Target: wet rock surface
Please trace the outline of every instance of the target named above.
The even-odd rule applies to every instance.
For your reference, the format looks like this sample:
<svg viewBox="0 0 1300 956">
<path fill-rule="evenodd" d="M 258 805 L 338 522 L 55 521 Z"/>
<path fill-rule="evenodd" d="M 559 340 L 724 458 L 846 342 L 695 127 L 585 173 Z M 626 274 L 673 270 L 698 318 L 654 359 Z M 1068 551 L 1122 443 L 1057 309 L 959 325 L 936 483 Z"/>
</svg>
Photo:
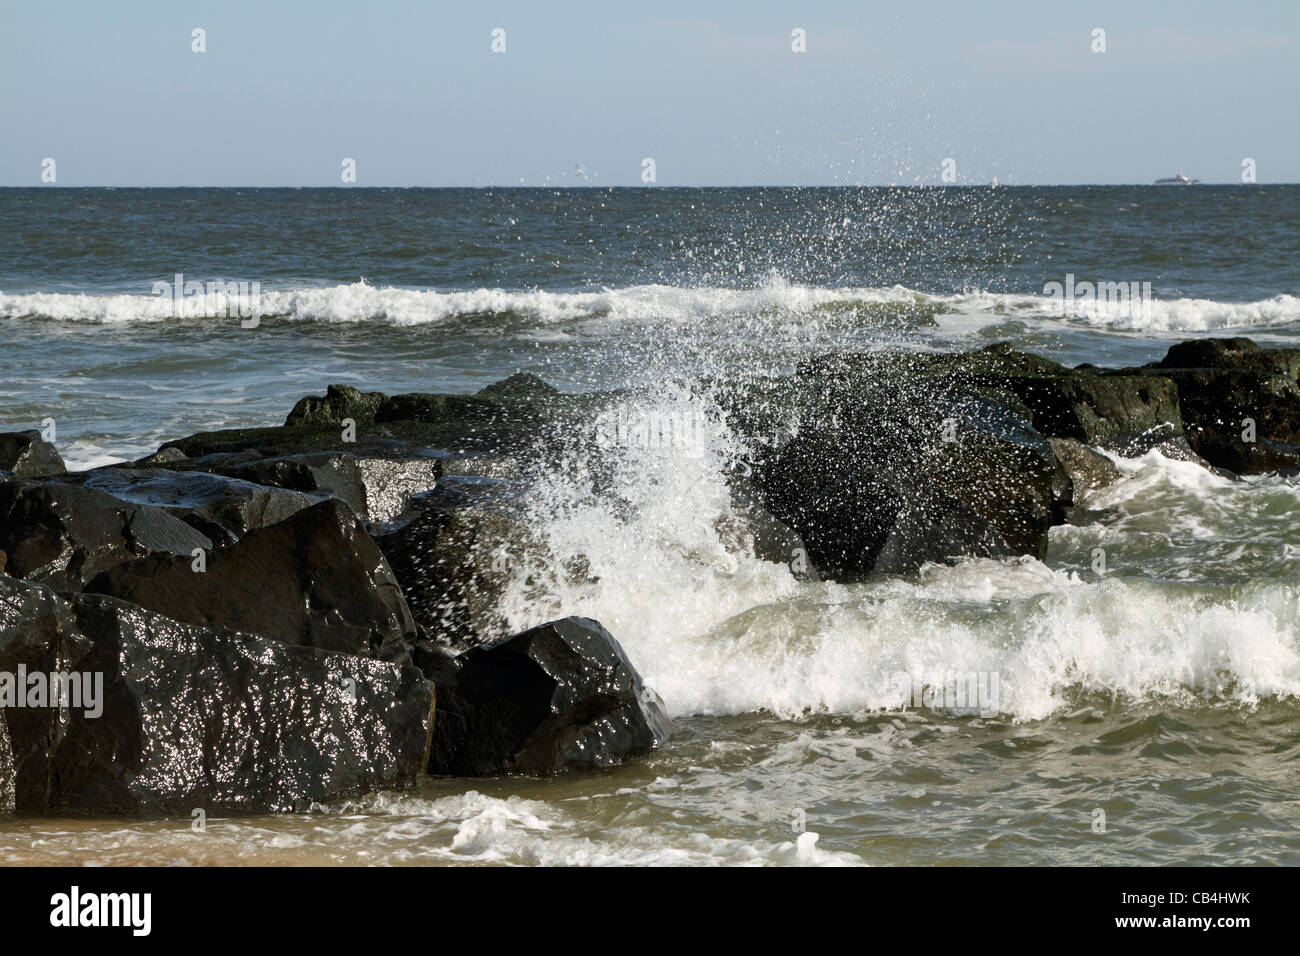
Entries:
<svg viewBox="0 0 1300 956">
<path fill-rule="evenodd" d="M 1012 408 L 946 383 L 914 378 L 906 388 L 883 379 L 880 362 L 873 359 L 845 364 L 816 364 L 800 369 L 799 421 L 793 435 L 764 460 L 756 478 L 773 516 L 789 525 L 807 545 L 810 560 L 822 575 L 849 581 L 874 572 L 909 572 L 927 561 L 944 561 L 963 556 L 1044 555 L 1058 499 L 1069 499 L 1068 480 L 1045 438 Z"/>
<path fill-rule="evenodd" d="M 0 472 L 8 472 L 19 477 L 46 477 L 63 474 L 66 470 L 64 463 L 54 446 L 44 440 L 36 429 L 18 432 L 0 433 Z"/>
<path fill-rule="evenodd" d="M 86 591 L 111 595 L 172 618 L 192 624 L 255 633 L 279 642 L 400 661 L 408 660 L 416 629 L 400 588 L 381 552 L 345 504 L 332 498 L 296 513 L 283 522 L 250 532 L 233 545 L 208 553 L 200 571 L 193 558 L 157 555 L 119 564 L 89 581 Z"/>
<path fill-rule="evenodd" d="M 99 490 L 57 481 L 39 484 L 29 480 L 10 480 L 0 484 L 0 549 L 7 554 L 7 573 L 62 590 L 79 591 L 91 578 L 111 567 L 148 555 L 190 556 L 194 549 L 212 549 L 212 539 L 161 508 L 129 503 Z"/>
<path fill-rule="evenodd" d="M 375 537 L 403 591 L 415 619 L 425 634 L 440 646 L 456 652 L 501 639 L 508 633 L 501 607 L 502 596 L 513 581 L 522 580 L 525 587 L 537 587 L 555 564 L 542 541 L 529 527 L 522 499 L 527 490 L 518 483 L 484 478 L 459 478 L 446 480 L 438 489 L 420 499 L 416 517 Z"/>
<path fill-rule="evenodd" d="M 1075 498 L 1088 492 L 1109 486 L 1120 478 L 1120 473 L 1114 462 L 1099 452 L 1077 440 L 1068 438 L 1053 438 L 1049 440 L 1054 453 L 1070 476 L 1072 484 L 1072 493 Z M 1074 498 L 1069 504 L 1074 504 Z"/>
<path fill-rule="evenodd" d="M 538 626 L 495 644 L 471 649 L 434 677 L 438 685 L 439 711 L 430 754 L 429 773 L 460 776 L 477 776 L 516 773 L 540 776 L 615 766 L 627 757 L 648 752 L 668 739 L 672 726 L 657 695 L 646 687 L 616 640 L 596 621 L 573 617 Z"/>
<path fill-rule="evenodd" d="M 412 787 L 426 762 L 434 691 L 416 668 L 286 645 L 254 636 L 179 623 L 113 598 L 82 594 L 68 602 L 42 587 L 0 576 L 0 670 L 97 675 L 102 682 L 95 709 L 73 695 L 69 707 L 5 707 L 2 713 L 13 758 L 7 780 L 0 757 L 0 795 L 8 788 L 18 812 L 177 812 L 188 818 L 194 809 L 283 812 L 380 789 Z"/>
<path fill-rule="evenodd" d="M 1300 349 L 1265 349 L 1246 338 L 1194 340 L 1172 346 L 1163 360 L 1143 368 L 1149 373 L 1166 376 L 1176 384 L 1188 442 L 1193 450 L 1210 464 L 1241 474 L 1256 474 L 1300 466 Z"/>
<path fill-rule="evenodd" d="M 211 473 L 160 469 L 100 468 L 73 479 L 86 487 L 106 492 L 124 501 L 155 507 L 181 519 L 220 543 L 231 543 L 247 532 L 275 524 L 320 501 L 320 497 Z"/>
</svg>

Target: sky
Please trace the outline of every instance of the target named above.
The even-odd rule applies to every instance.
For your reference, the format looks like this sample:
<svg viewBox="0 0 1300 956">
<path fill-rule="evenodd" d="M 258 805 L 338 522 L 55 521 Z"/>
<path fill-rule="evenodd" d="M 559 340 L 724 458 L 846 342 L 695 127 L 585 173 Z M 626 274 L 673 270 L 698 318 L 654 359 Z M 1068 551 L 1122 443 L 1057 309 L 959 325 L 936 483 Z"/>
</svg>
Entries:
<svg viewBox="0 0 1300 956">
<path fill-rule="evenodd" d="M 1180 171 L 1207 182 L 1239 182 L 1248 159 L 1259 182 L 1300 182 L 1300 2 L 1004 1 L 994 2 L 721 2 L 665 0 L 528 3 L 355 0 L 186 2 L 182 0 L 0 0 L 0 186 L 643 186 L 652 159 L 655 186 L 925 184 L 988 184 L 1145 183 Z M 356 183 L 344 183 L 345 160 L 354 162 Z M 496 30 L 504 31 L 504 52 L 492 50 Z M 195 52 L 194 30 L 202 30 L 204 52 Z"/>
</svg>

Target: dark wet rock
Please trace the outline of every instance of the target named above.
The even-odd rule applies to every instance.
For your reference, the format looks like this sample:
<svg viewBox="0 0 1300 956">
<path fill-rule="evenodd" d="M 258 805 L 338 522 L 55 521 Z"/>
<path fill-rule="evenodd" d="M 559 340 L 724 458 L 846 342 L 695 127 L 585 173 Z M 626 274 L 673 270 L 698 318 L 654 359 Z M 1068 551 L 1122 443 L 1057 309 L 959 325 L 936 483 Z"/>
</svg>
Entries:
<svg viewBox="0 0 1300 956">
<path fill-rule="evenodd" d="M 328 385 L 325 397 L 307 396 L 299 400 L 286 418 L 285 426 L 318 425 L 340 426 L 348 419 L 361 424 L 373 422 L 377 410 L 387 397 L 380 392 L 362 392 L 354 387 L 346 385 Z"/>
<path fill-rule="evenodd" d="M 1241 368 L 1285 376 L 1293 380 L 1300 376 L 1300 348 L 1263 348 L 1248 337 L 1195 339 L 1172 345 L 1165 356 L 1157 365 L 1161 368 L 1172 369 L 1208 368 L 1230 370 Z"/>
<path fill-rule="evenodd" d="M 457 651 L 503 638 L 509 631 L 500 606 L 503 595 L 514 581 L 522 580 L 527 593 L 537 598 L 556 566 L 544 544 L 530 528 L 523 502 L 526 488 L 517 483 L 475 478 L 446 479 L 441 487 L 421 498 L 417 516 L 375 537 L 401 587 L 416 621 L 434 643 Z"/>
<path fill-rule="evenodd" d="M 157 469 L 101 468 L 75 476 L 79 484 L 109 493 L 123 501 L 154 506 L 184 520 L 210 537 L 216 535 L 224 541 L 232 541 L 249 531 L 277 523 L 320 501 L 319 497 L 206 472 Z"/>
<path fill-rule="evenodd" d="M 382 553 L 347 506 L 330 498 L 272 526 L 248 532 L 237 543 L 205 555 L 206 570 L 198 571 L 194 558 L 157 555 L 117 565 L 99 575 L 86 586 L 86 591 L 112 595 L 176 620 L 196 625 L 254 633 L 282 643 L 378 657 L 384 660 L 406 661 L 416 636 L 414 623 L 400 588 Z"/>
<path fill-rule="evenodd" d="M 446 775 L 477 776 L 513 773 L 539 776 L 616 766 L 630 756 L 646 753 L 666 742 L 672 729 L 660 698 L 646 687 L 616 640 L 595 620 L 571 617 L 534 628 L 495 644 L 476 648 L 457 657 L 437 675 L 439 707 L 430 754 L 429 773 Z"/>
<path fill-rule="evenodd" d="M 763 503 L 762 493 L 748 478 L 736 477 L 729 482 L 731 511 L 719 519 L 715 526 L 721 539 L 729 549 L 753 555 L 761 560 L 787 565 L 798 580 L 818 581 L 817 570 L 809 560 L 807 547 L 802 538 L 788 525 L 776 518 Z"/>
<path fill-rule="evenodd" d="M 0 815 L 11 814 L 16 810 L 15 790 L 16 776 L 11 742 L 9 736 L 5 710 L 0 707 Z"/>
<path fill-rule="evenodd" d="M 447 476 L 474 476 L 519 481 L 526 477 L 519 459 L 513 456 L 497 455 L 461 455 L 440 459 L 441 474 Z"/>
<path fill-rule="evenodd" d="M 927 561 L 943 561 L 963 556 L 1046 555 L 1047 531 L 1070 496 L 1069 479 L 1043 436 L 1016 412 L 980 394 L 922 377 L 892 378 L 882 375 L 878 363 L 847 365 L 815 363 L 799 369 L 805 385 L 797 431 L 764 459 L 757 477 L 772 515 L 795 530 L 806 544 L 813 566 L 826 576 L 847 581 L 874 572 L 911 572 Z"/>
<path fill-rule="evenodd" d="M 1194 340 L 1172 346 L 1163 361 L 1145 367 L 1146 372 L 1166 376 L 1176 383 L 1190 447 L 1207 462 L 1239 474 L 1255 474 L 1300 466 L 1300 349 L 1264 349 L 1247 338 Z"/>
<path fill-rule="evenodd" d="M 89 580 L 108 568 L 149 555 L 182 556 L 188 561 L 195 548 L 212 549 L 213 540 L 162 509 L 130 503 L 96 489 L 57 481 L 41 484 L 26 480 L 11 480 L 0 484 L 0 547 L 8 556 L 8 574 L 63 590 L 79 591 Z"/>
<path fill-rule="evenodd" d="M 423 453 L 401 457 L 372 457 L 344 452 L 323 452 L 252 460 L 242 453 L 231 456 L 216 455 L 197 460 L 196 465 L 206 470 L 270 486 L 331 495 L 343 500 L 362 519 L 369 522 L 387 522 L 406 510 L 412 497 L 435 487 L 442 472 L 442 458 Z"/>
<path fill-rule="evenodd" d="M 341 427 L 347 418 L 360 425 L 380 426 L 401 423 L 429 426 L 443 426 L 447 432 L 467 434 L 479 431 L 507 431 L 519 426 L 541 422 L 543 415 L 536 403 L 560 394 L 534 376 L 515 377 L 488 387 L 475 396 L 434 393 L 409 393 L 389 396 L 378 392 L 363 393 L 349 386 L 330 385 L 324 397 L 310 396 L 302 398 L 286 418 L 285 427 Z"/>
<path fill-rule="evenodd" d="M 146 468 L 163 465 L 170 465 L 186 460 L 187 456 L 177 447 L 164 447 L 152 454 L 130 463 L 131 467 Z"/>
<path fill-rule="evenodd" d="M 531 457 L 553 437 L 554 428 L 531 406 L 509 406 L 473 397 L 472 396 L 394 396 L 380 411 L 394 416 L 356 424 L 355 430 L 333 425 L 300 425 L 234 429 L 199 433 L 164 444 L 163 448 L 176 448 L 192 459 L 216 455 L 245 454 L 245 461 L 330 452 L 345 452 L 360 458 L 397 459 L 454 455 L 520 455 Z"/>
<path fill-rule="evenodd" d="M 263 485 L 307 493 L 323 493 L 339 498 L 364 520 L 369 518 L 365 485 L 360 464 L 354 455 L 338 452 L 321 453 L 250 460 L 242 456 L 213 456 L 209 459 L 200 459 L 205 470 Z"/>
<path fill-rule="evenodd" d="M 1072 500 L 1088 492 L 1108 486 L 1119 479 L 1120 472 L 1113 462 L 1103 454 L 1077 440 L 1068 438 L 1052 438 L 1048 439 L 1054 452 L 1070 476 L 1072 483 Z"/>
<path fill-rule="evenodd" d="M 284 812 L 379 790 L 413 787 L 427 761 L 434 692 L 417 668 L 276 643 L 251 635 L 189 626 L 108 597 L 81 594 L 68 602 L 42 587 L 0 577 L 0 671 L 103 675 L 97 715 L 86 707 L 6 707 L 0 714 L 12 751 L 11 773 L 0 755 L 0 800 L 8 787 L 18 812 L 180 813 L 188 822 L 193 809 Z"/>
<path fill-rule="evenodd" d="M 977 352 L 937 358 L 930 367 L 930 374 L 944 374 L 951 382 L 1010 391 L 1030 410 L 1032 426 L 1046 436 L 1072 438 L 1088 444 L 1168 425 L 1177 433 L 1182 429 L 1178 390 L 1171 378 L 1098 369 L 1069 369 L 1047 359 L 998 344 Z"/>
<path fill-rule="evenodd" d="M 471 475 L 519 480 L 534 478 L 566 460 L 575 436 L 592 432 L 591 419 L 608 399 L 600 395 L 564 395 L 533 375 L 521 374 L 484 388 L 478 395 L 412 394 L 391 395 L 360 391 L 349 386 L 329 386 L 325 395 L 301 398 L 283 426 L 233 429 L 195 434 L 166 443 L 156 455 L 176 454 L 175 468 L 208 471 L 300 491 L 327 490 L 346 501 L 365 521 L 386 523 L 407 512 L 412 497 L 433 488 L 440 474 Z"/>
<path fill-rule="evenodd" d="M 530 373 L 516 373 L 501 381 L 488 385 L 478 392 L 478 396 L 505 401 L 544 401 L 555 398 L 562 393 L 539 377 Z"/>
<path fill-rule="evenodd" d="M 0 471 L 7 471 L 18 477 L 45 477 L 64 474 L 66 470 L 64 463 L 54 446 L 44 440 L 39 431 L 29 430 L 18 432 L 0 433 Z"/>
</svg>

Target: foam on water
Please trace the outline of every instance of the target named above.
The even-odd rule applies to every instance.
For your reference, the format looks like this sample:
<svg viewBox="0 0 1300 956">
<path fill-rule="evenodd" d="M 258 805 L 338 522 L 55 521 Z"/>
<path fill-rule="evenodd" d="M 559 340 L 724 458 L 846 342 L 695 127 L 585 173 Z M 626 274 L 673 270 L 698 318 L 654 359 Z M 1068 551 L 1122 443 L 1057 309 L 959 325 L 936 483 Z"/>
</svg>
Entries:
<svg viewBox="0 0 1300 956">
<path fill-rule="evenodd" d="M 1235 532 L 1245 542 L 1258 532 L 1248 518 L 1266 497 L 1265 509 L 1292 514 L 1300 492 L 1283 480 L 1234 482 L 1156 454 L 1121 463 L 1128 476 L 1085 504 L 1118 513 L 1119 523 L 1053 528 L 1050 565 L 1033 560 L 965 560 L 953 566 L 927 566 L 915 575 L 848 585 L 798 582 L 788 566 L 760 560 L 718 530 L 732 509 L 722 466 L 736 455 L 735 440 L 715 418 L 698 455 L 656 454 L 643 448 L 621 448 L 615 463 L 614 494 L 596 495 L 578 479 L 557 477 L 542 489 L 534 517 L 560 560 L 586 557 L 593 581 L 555 581 L 547 601 L 519 581 L 505 603 L 511 625 L 519 629 L 568 613 L 602 620 L 675 714 L 737 714 L 763 710 L 791 718 L 810 712 L 853 713 L 904 706 L 908 696 L 895 677 L 904 670 L 928 685 L 974 673 L 1000 675 L 999 711 L 1022 720 L 1042 719 L 1088 695 L 1142 699 L 1165 697 L 1247 707 L 1266 697 L 1300 695 L 1300 657 L 1296 645 L 1297 609 L 1294 588 L 1273 574 L 1229 586 L 1200 586 L 1137 561 L 1126 569 L 1121 556 L 1138 552 L 1147 528 L 1125 525 L 1121 502 L 1158 525 L 1174 527 L 1213 499 L 1224 514 L 1242 516 Z M 1076 553 L 1091 555 L 1090 535 L 1105 538 L 1115 560 L 1108 574 L 1096 575 Z M 1196 560 L 1198 536 L 1166 535 L 1160 545 L 1176 559 Z M 711 414 L 707 401 L 679 396 L 648 404 L 660 413 L 696 401 L 701 416 Z M 1300 535 L 1282 518 L 1277 531 L 1300 550 Z M 1210 539 L 1221 547 L 1233 531 L 1225 524 Z"/>
<path fill-rule="evenodd" d="M 590 805 L 590 799 L 545 801 L 486 795 L 472 789 L 458 795 L 436 798 L 384 793 L 338 807 L 320 807 L 310 816 L 274 819 L 208 816 L 204 833 L 193 833 L 185 821 L 126 823 L 108 829 L 30 822 L 24 847 L 0 845 L 8 863 L 69 864 L 89 858 L 104 866 L 128 862 L 176 865 L 286 864 L 327 865 L 505 865 L 594 866 L 638 865 L 859 866 L 866 862 L 855 854 L 817 848 L 818 833 L 806 831 L 790 841 L 717 837 L 690 827 L 653 827 L 634 824 L 605 828 L 592 827 L 579 813 Z"/>
<path fill-rule="evenodd" d="M 934 295 L 900 286 L 864 287 L 801 286 L 773 274 L 749 288 L 648 284 L 581 292 L 513 291 L 497 288 L 445 291 L 372 286 L 365 282 L 315 288 L 261 292 L 260 296 L 219 294 L 209 302 L 195 303 L 197 315 L 186 311 L 190 301 L 182 299 L 181 313 L 191 319 L 236 319 L 255 311 L 264 319 L 337 323 L 384 322 L 400 326 L 437 325 L 472 316 L 507 316 L 544 327 L 598 319 L 615 323 L 659 322 L 687 324 L 725 317 L 779 314 L 802 315 L 885 306 L 917 306 L 956 317 L 965 330 L 1012 317 L 1033 322 L 1062 322 L 1117 331 L 1182 334 L 1233 329 L 1274 329 L 1300 322 L 1300 297 L 1283 294 L 1259 301 L 1235 303 L 1203 299 L 1156 299 L 1120 314 L 1101 305 L 1072 305 L 1068 318 L 1057 318 L 1050 297 L 974 291 L 957 295 Z M 0 292 L 0 318 L 46 318 L 60 321 L 109 324 L 176 321 L 170 299 L 161 300 L 155 295 L 42 293 L 11 295 Z"/>
</svg>

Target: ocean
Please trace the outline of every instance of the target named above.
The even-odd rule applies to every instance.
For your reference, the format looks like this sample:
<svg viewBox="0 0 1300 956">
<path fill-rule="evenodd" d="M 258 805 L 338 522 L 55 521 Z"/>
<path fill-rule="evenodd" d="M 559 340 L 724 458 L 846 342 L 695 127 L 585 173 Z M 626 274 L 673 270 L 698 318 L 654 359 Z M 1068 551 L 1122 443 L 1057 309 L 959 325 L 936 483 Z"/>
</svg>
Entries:
<svg viewBox="0 0 1300 956">
<path fill-rule="evenodd" d="M 1080 500 L 1070 523 L 1052 528 L 1046 561 L 972 559 L 852 584 L 799 581 L 789 567 L 735 554 L 704 516 L 730 507 L 723 469 L 735 437 L 714 428 L 697 455 L 662 461 L 630 447 L 616 474 L 625 508 L 602 508 L 556 480 L 536 521 L 558 552 L 586 554 L 593 575 L 537 603 L 522 584 L 508 595 L 504 613 L 520 629 L 566 613 L 594 617 L 608 627 L 675 718 L 676 735 L 665 748 L 613 771 L 548 779 L 427 780 L 415 793 L 381 794 L 295 816 L 210 816 L 201 834 L 188 818 L 13 818 L 0 822 L 0 859 L 7 863 L 1028 865 L 1300 863 L 1300 520 L 1300 478 L 1273 475 L 1234 480 L 1155 453 L 1117 461 L 1123 479 Z M 1263 345 L 1300 345 L 1300 186 L 578 189 L 0 189 L 1 431 L 50 427 L 70 469 L 128 460 L 195 431 L 280 423 L 298 398 L 339 382 L 388 393 L 473 390 L 523 370 L 567 392 L 640 385 L 675 410 L 699 407 L 699 382 L 788 372 L 804 358 L 849 347 L 957 351 L 1003 341 L 1069 365 L 1131 366 L 1159 359 L 1173 342 L 1204 336 L 1248 336 Z M 892 677 L 900 671 L 997 675 L 997 711 L 979 717 L 911 705 Z M 1058 308 L 1050 288 L 1122 282 L 1134 306 Z M 166 304 L 183 282 L 237 283 L 192 314 Z M 1113 559 L 1102 573 L 1090 557 L 1102 545 Z"/>
</svg>

